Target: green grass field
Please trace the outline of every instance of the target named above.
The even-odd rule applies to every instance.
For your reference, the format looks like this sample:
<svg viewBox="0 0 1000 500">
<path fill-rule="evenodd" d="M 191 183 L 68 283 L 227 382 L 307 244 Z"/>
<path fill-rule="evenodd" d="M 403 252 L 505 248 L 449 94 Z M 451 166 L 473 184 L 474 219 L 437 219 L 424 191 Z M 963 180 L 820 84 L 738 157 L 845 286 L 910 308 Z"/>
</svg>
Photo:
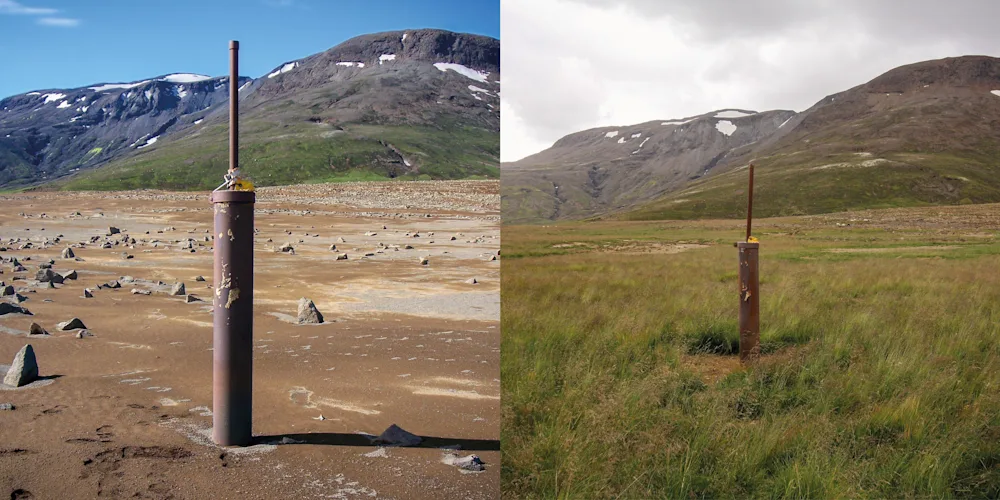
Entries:
<svg viewBox="0 0 1000 500">
<path fill-rule="evenodd" d="M 738 362 L 736 252 L 732 245 L 742 235 L 742 221 L 601 222 L 503 227 L 502 300 L 502 411 L 503 493 L 509 498 L 996 498 L 1000 493 L 1000 267 L 1000 205 L 925 208 L 755 221 L 755 234 L 760 240 L 762 361 L 750 368 Z"/>
</svg>

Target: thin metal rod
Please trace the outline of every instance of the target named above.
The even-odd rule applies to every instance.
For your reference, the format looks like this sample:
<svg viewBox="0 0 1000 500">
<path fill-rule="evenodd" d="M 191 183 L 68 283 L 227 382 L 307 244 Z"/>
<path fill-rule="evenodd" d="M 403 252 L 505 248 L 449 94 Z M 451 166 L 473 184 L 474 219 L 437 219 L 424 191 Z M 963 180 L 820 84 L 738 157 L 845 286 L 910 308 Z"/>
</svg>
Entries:
<svg viewBox="0 0 1000 500">
<path fill-rule="evenodd" d="M 239 86 L 238 63 L 239 41 L 233 40 L 229 43 L 230 53 L 230 134 L 229 167 L 230 171 L 234 169 L 238 168 L 238 90 Z"/>
<path fill-rule="evenodd" d="M 748 205 L 746 229 L 746 237 L 745 241 L 749 241 L 751 236 L 751 223 L 752 217 L 753 195 L 754 166 L 752 162 L 749 166 L 749 177 L 748 200 Z"/>
</svg>

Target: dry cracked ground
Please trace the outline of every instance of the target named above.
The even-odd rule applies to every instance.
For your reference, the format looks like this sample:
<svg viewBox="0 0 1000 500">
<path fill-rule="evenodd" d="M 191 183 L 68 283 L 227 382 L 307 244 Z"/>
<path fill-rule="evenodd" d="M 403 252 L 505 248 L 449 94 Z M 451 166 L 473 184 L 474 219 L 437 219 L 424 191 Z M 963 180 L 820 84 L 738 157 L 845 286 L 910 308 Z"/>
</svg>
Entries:
<svg viewBox="0 0 1000 500">
<path fill-rule="evenodd" d="M 494 181 L 323 184 L 259 189 L 255 216 L 254 375 L 253 428 L 258 444 L 243 448 L 221 448 L 212 444 L 212 211 L 208 194 L 146 191 L 105 193 L 34 193 L 0 196 L 0 279 L 16 293 L 0 299 L 31 312 L 0 314 L 0 363 L 9 364 L 25 343 L 34 346 L 42 379 L 24 388 L 1 386 L 0 433 L 0 494 L 20 498 L 498 498 L 500 481 L 499 184 Z M 418 447 L 377 447 L 369 439 L 394 424 L 425 439 Z M 317 325 L 296 324 L 298 299 L 311 298 L 327 321 Z M 471 472 L 450 463 L 474 453 L 485 463 L 485 471 Z M 57 324 L 78 317 L 91 335 L 78 338 L 80 329 L 62 331 Z M 71 275 L 59 285 L 40 280 L 48 263 L 56 276 Z M 32 321 L 50 335 L 28 335 Z M 171 295 L 177 283 L 184 283 L 184 295 Z"/>
</svg>

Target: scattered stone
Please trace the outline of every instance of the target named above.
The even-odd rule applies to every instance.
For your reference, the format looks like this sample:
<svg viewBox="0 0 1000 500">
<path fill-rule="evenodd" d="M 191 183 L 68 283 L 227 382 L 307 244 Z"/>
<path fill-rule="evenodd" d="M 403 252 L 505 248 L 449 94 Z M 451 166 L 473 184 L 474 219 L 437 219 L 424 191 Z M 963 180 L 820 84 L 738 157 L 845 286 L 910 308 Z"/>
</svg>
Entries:
<svg viewBox="0 0 1000 500">
<path fill-rule="evenodd" d="M 464 457 L 460 457 L 454 454 L 448 454 L 443 461 L 447 464 L 454 466 L 467 471 L 480 472 L 485 470 L 485 463 L 476 455 L 471 455 Z"/>
<path fill-rule="evenodd" d="M 74 270 L 70 270 L 70 271 L 60 275 L 63 281 L 68 280 L 76 280 L 78 279 L 78 275 L 76 271 Z"/>
<path fill-rule="evenodd" d="M 300 298 L 298 306 L 298 314 L 297 318 L 299 324 L 319 324 L 324 322 L 323 315 L 318 310 L 312 300 L 305 298 Z"/>
<path fill-rule="evenodd" d="M 146 290 L 133 288 L 131 291 L 132 294 L 145 295 L 151 295 L 152 292 L 150 290 Z"/>
<path fill-rule="evenodd" d="M 13 404 L 9 403 L 0 403 L 0 411 L 11 411 L 15 410 L 15 406 Z"/>
<path fill-rule="evenodd" d="M 133 255 L 129 254 L 126 252 L 122 252 L 122 254 L 121 255 L 123 260 L 133 259 L 134 257 Z"/>
<path fill-rule="evenodd" d="M 14 299 L 17 303 L 21 303 L 28 300 L 28 297 L 25 296 L 18 293 L 14 294 Z"/>
<path fill-rule="evenodd" d="M 331 251 L 336 251 L 337 249 L 337 248 L 336 244 L 331 244 L 330 248 L 328 249 Z"/>
<path fill-rule="evenodd" d="M 73 251 L 70 247 L 66 247 L 63 251 L 61 255 L 62 258 L 66 259 L 75 258 L 75 255 Z"/>
<path fill-rule="evenodd" d="M 197 302 L 201 301 L 201 299 L 193 295 L 188 294 L 190 295 L 186 295 L 185 299 L 186 303 L 190 303 Z"/>
<path fill-rule="evenodd" d="M 292 243 L 286 243 L 279 247 L 279 252 L 282 252 L 294 254 L 294 247 L 290 244 Z"/>
<path fill-rule="evenodd" d="M 113 280 L 108 282 L 104 285 L 104 287 L 114 289 L 120 289 L 121 285 L 119 281 L 117 280 Z"/>
<path fill-rule="evenodd" d="M 40 282 L 48 282 L 63 283 L 63 277 L 50 269 L 40 269 L 36 274 L 35 279 Z"/>
<path fill-rule="evenodd" d="M 27 315 L 32 315 L 32 313 L 23 307 L 6 302 L 0 302 L 0 316 L 7 314 L 13 313 L 17 313 Z"/>
<path fill-rule="evenodd" d="M 109 234 L 112 235 L 116 234 L 120 234 L 120 229 L 112 226 L 113 227 L 109 227 Z"/>
<path fill-rule="evenodd" d="M 199 275 L 194 278 L 194 281 L 199 282 L 203 282 L 207 280 L 202 276 Z"/>
<path fill-rule="evenodd" d="M 411 245 L 408 244 L 404 246 L 404 249 L 409 250 L 413 249 L 414 247 Z"/>
<path fill-rule="evenodd" d="M 348 256 L 347 253 L 342 253 L 337 256 L 336 260 L 348 260 Z"/>
<path fill-rule="evenodd" d="M 20 387 L 28 384 L 37 379 L 39 374 L 37 362 L 33 348 L 30 344 L 26 344 L 15 356 L 12 364 L 5 375 L 3 382 L 6 385 L 14 387 Z"/>
<path fill-rule="evenodd" d="M 406 431 L 395 424 L 392 424 L 379 436 L 373 440 L 373 444 L 378 444 L 390 446 L 416 446 L 422 442 L 422 438 Z"/>
<path fill-rule="evenodd" d="M 429 259 L 425 257 L 422 257 L 419 259 L 420 265 L 428 265 L 429 263 Z"/>
<path fill-rule="evenodd" d="M 86 327 L 80 319 L 76 318 L 72 318 L 71 320 L 57 324 L 57 329 L 63 331 L 68 331 L 78 329 L 86 329 Z"/>
<path fill-rule="evenodd" d="M 29 335 L 49 335 L 49 333 L 42 327 L 39 324 L 32 322 L 29 327 Z"/>
<path fill-rule="evenodd" d="M 0 291 L 0 296 L 8 296 L 15 295 L 15 290 L 13 286 L 9 285 L 3 287 Z"/>
<path fill-rule="evenodd" d="M 174 296 L 180 296 L 186 294 L 185 286 L 183 282 L 175 283 L 171 289 L 170 294 Z"/>
<path fill-rule="evenodd" d="M 85 288 L 84 291 L 84 297 L 87 298 L 93 298 L 93 294 L 91 290 L 89 288 Z"/>
<path fill-rule="evenodd" d="M 465 281 L 465 283 L 470 284 L 477 284 L 479 283 L 475 277 L 474 277 Z"/>
<path fill-rule="evenodd" d="M 88 330 L 84 329 L 79 331 L 78 331 L 75 336 L 78 339 L 82 339 L 86 337 L 91 337 L 94 335 Z"/>
</svg>

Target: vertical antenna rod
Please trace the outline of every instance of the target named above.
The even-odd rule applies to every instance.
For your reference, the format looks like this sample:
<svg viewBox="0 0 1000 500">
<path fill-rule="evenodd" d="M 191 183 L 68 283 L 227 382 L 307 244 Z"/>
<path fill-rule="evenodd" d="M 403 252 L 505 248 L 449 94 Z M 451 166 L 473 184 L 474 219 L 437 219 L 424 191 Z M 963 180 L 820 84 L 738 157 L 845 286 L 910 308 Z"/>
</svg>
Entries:
<svg viewBox="0 0 1000 500">
<path fill-rule="evenodd" d="M 754 167 L 753 163 L 750 163 L 749 168 L 749 177 L 748 200 L 748 206 L 746 230 L 746 237 L 745 241 L 749 241 L 751 234 L 751 221 L 752 217 L 753 195 L 753 183 Z"/>
<path fill-rule="evenodd" d="M 239 80 L 238 69 L 238 62 L 239 42 L 235 40 L 231 40 L 229 45 L 230 51 L 230 132 L 229 166 L 231 172 L 238 167 L 238 84 Z"/>
</svg>

